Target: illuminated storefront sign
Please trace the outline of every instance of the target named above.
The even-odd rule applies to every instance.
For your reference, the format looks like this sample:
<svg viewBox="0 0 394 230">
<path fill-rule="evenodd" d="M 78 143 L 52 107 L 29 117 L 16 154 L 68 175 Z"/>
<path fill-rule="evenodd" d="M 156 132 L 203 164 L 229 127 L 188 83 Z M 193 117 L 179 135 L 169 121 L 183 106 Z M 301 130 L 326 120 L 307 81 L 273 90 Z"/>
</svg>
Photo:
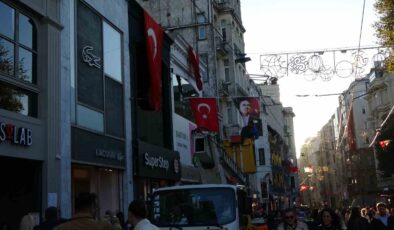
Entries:
<svg viewBox="0 0 394 230">
<path fill-rule="evenodd" d="M 15 125 L 2 122 L 0 122 L 0 143 L 2 143 L 6 141 L 10 141 L 12 144 L 26 146 L 31 146 L 33 142 L 33 134 L 31 129 L 22 127 L 16 127 Z"/>
</svg>

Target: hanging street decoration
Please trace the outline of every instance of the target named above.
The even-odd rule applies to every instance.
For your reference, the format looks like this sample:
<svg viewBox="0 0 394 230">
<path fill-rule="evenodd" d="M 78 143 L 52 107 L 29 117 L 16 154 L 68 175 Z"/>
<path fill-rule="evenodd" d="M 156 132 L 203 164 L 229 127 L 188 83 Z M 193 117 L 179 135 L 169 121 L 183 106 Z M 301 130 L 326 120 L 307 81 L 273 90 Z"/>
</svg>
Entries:
<svg viewBox="0 0 394 230">
<path fill-rule="evenodd" d="M 392 47 L 368 46 L 369 47 L 345 48 L 330 49 L 311 51 L 303 51 L 288 53 L 273 53 L 260 55 L 260 67 L 263 76 L 269 76 L 275 78 L 281 78 L 290 75 L 303 75 L 306 80 L 313 81 L 319 78 L 323 81 L 329 81 L 335 76 L 342 78 L 347 78 L 353 76 L 356 78 L 361 78 L 370 71 L 370 67 L 381 68 L 385 59 L 387 58 L 392 50 Z"/>
</svg>

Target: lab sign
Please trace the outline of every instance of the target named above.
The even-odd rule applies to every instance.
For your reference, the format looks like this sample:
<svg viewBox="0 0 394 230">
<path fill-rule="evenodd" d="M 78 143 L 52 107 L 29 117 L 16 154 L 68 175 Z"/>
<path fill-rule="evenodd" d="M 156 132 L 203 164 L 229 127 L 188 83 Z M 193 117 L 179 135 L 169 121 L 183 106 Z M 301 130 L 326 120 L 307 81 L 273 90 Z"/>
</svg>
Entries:
<svg viewBox="0 0 394 230">
<path fill-rule="evenodd" d="M 0 122 L 0 143 L 3 143 L 7 141 L 15 145 L 27 146 L 27 147 L 32 145 L 33 141 L 33 134 L 31 129 L 22 127 L 16 127 L 15 125 L 2 122 Z"/>
</svg>

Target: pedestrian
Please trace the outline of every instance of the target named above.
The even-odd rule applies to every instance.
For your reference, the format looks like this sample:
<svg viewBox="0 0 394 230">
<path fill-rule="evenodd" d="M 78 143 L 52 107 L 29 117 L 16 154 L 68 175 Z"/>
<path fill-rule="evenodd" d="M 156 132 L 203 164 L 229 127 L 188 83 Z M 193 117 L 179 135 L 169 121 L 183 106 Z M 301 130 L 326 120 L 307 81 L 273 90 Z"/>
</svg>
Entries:
<svg viewBox="0 0 394 230">
<path fill-rule="evenodd" d="M 365 207 L 361 209 L 361 217 L 366 218 L 367 218 L 367 208 Z"/>
<path fill-rule="evenodd" d="M 319 215 L 320 223 L 317 228 L 319 230 L 341 230 L 342 228 L 339 217 L 333 210 L 328 208 L 324 208 L 320 213 Z"/>
<path fill-rule="evenodd" d="M 308 230 L 308 226 L 304 223 L 301 221 L 297 221 L 296 215 L 296 211 L 293 209 L 289 208 L 284 211 L 284 215 L 283 222 L 278 225 L 277 230 Z"/>
<path fill-rule="evenodd" d="M 128 208 L 128 218 L 129 222 L 133 227 L 134 230 L 158 230 L 159 228 L 151 223 L 147 218 L 148 214 L 148 211 L 144 201 L 140 200 L 136 200 L 132 202 L 131 202 Z"/>
<path fill-rule="evenodd" d="M 317 222 L 316 220 L 312 218 L 312 214 L 311 209 L 310 211 L 309 209 L 305 211 L 305 216 L 304 221 L 307 225 L 309 230 L 316 230 L 317 226 Z"/>
<path fill-rule="evenodd" d="M 345 226 L 347 226 L 351 215 L 351 210 L 350 209 L 346 209 L 344 213 L 344 220 Z"/>
<path fill-rule="evenodd" d="M 369 225 L 367 220 L 365 218 L 361 217 L 361 212 L 359 207 L 352 207 L 349 219 L 347 225 L 347 230 L 367 230 Z"/>
<path fill-rule="evenodd" d="M 125 227 L 125 223 L 124 216 L 123 212 L 120 212 L 120 211 L 116 213 L 116 216 L 118 219 L 123 230 Z"/>
<path fill-rule="evenodd" d="M 55 207 L 48 207 L 45 211 L 45 221 L 41 223 L 41 224 L 34 227 L 34 230 L 51 230 L 56 226 L 59 224 L 58 209 Z"/>
<path fill-rule="evenodd" d="M 75 203 L 75 213 L 71 219 L 57 226 L 54 230 L 112 230 L 111 226 L 107 223 L 98 223 L 95 218 L 96 218 L 97 208 L 97 196 L 92 193 L 82 193 L 77 196 Z"/>
<path fill-rule="evenodd" d="M 369 223 L 371 223 L 374 218 L 375 214 L 375 212 L 374 208 L 369 208 L 367 212 L 367 218 Z"/>
<path fill-rule="evenodd" d="M 10 230 L 11 229 L 9 225 L 5 222 L 4 222 L 0 224 L 0 230 Z"/>
<path fill-rule="evenodd" d="M 387 207 L 385 203 L 381 202 L 376 205 L 377 210 L 377 214 L 374 217 L 371 222 L 371 225 L 374 230 L 394 230 L 394 217 L 389 215 L 387 211 Z"/>
<path fill-rule="evenodd" d="M 22 217 L 19 228 L 19 230 L 33 230 L 34 227 L 39 224 L 39 216 L 35 213 L 31 212 Z"/>
<path fill-rule="evenodd" d="M 118 218 L 109 210 L 108 209 L 105 213 L 104 217 L 99 221 L 99 223 L 104 224 L 108 224 L 112 226 L 112 230 L 122 230 L 122 227 Z"/>
</svg>

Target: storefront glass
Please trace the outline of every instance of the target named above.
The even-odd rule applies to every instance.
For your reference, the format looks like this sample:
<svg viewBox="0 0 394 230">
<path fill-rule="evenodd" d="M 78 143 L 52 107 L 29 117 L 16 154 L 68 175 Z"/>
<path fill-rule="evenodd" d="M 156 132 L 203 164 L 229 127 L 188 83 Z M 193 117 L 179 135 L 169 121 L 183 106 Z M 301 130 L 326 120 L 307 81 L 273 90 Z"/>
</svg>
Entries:
<svg viewBox="0 0 394 230">
<path fill-rule="evenodd" d="M 17 229 L 22 217 L 30 213 L 34 214 L 34 216 L 38 216 L 41 211 L 41 163 L 37 161 L 25 160 L 14 158 L 0 157 L 0 179 L 1 183 L 0 196 L 0 223 L 7 223 L 10 227 L 10 229 Z"/>
<path fill-rule="evenodd" d="M 121 197 L 123 189 L 123 185 L 122 178 L 123 172 L 120 170 L 108 168 L 90 166 L 74 165 L 72 168 L 72 200 L 74 201 L 76 196 L 80 193 L 87 192 L 91 193 L 95 193 L 98 197 L 99 207 L 98 213 L 98 217 L 103 217 L 106 211 L 110 211 L 113 213 L 123 210 L 121 202 Z"/>
</svg>

